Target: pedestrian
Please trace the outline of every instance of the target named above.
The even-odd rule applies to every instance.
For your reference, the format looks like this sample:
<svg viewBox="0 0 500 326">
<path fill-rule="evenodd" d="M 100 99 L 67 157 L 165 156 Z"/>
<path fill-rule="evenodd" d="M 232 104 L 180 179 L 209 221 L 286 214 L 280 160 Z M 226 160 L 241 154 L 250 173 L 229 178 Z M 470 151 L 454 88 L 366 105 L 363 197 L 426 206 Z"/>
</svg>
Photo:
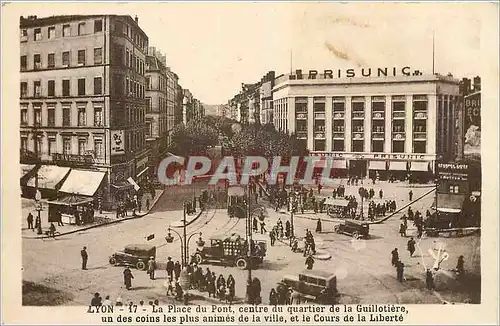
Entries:
<svg viewBox="0 0 500 326">
<path fill-rule="evenodd" d="M 403 282 L 404 266 L 404 265 L 399 259 L 397 263 L 396 262 L 397 278 L 399 282 Z"/>
<path fill-rule="evenodd" d="M 167 260 L 166 268 L 167 274 L 170 279 L 173 279 L 174 263 L 171 257 L 168 257 Z"/>
<path fill-rule="evenodd" d="M 262 221 L 260 222 L 261 234 L 265 234 L 267 232 L 265 228 L 265 223 L 266 222 Z"/>
<path fill-rule="evenodd" d="M 58 227 L 59 226 L 64 226 L 63 222 L 62 221 L 62 214 L 58 211 L 56 212 L 57 218 Z"/>
<path fill-rule="evenodd" d="M 322 183 L 318 183 L 317 187 L 318 193 L 319 196 L 321 193 L 322 187 L 324 187 L 320 184 Z"/>
<path fill-rule="evenodd" d="M 94 295 L 94 296 L 91 301 L 91 306 L 101 306 L 102 304 L 102 298 L 98 292 L 97 291 Z"/>
<path fill-rule="evenodd" d="M 407 243 L 407 249 L 409 252 L 410 253 L 410 257 L 412 257 L 412 256 L 415 251 L 415 245 L 416 243 L 412 236 L 409 241 Z"/>
<path fill-rule="evenodd" d="M 251 285 L 252 290 L 253 302 L 255 304 L 259 304 L 262 302 L 261 291 L 261 283 L 259 279 L 255 277 L 252 282 Z"/>
<path fill-rule="evenodd" d="M 382 199 L 383 197 L 383 192 L 382 188 L 379 192 L 379 198 Z"/>
<path fill-rule="evenodd" d="M 316 227 L 316 231 L 317 233 L 321 233 L 322 231 L 322 224 L 320 219 L 318 218 Z"/>
<path fill-rule="evenodd" d="M 275 233 L 275 229 L 271 230 L 269 234 L 270 238 L 270 242 L 271 246 L 274 246 L 276 239 Z"/>
<path fill-rule="evenodd" d="M 256 217 L 254 217 L 253 220 L 253 231 L 256 232 L 258 231 L 258 221 Z"/>
<path fill-rule="evenodd" d="M 413 192 L 411 189 L 409 192 L 409 201 L 411 202 L 413 198 Z"/>
<path fill-rule="evenodd" d="M 402 222 L 400 225 L 399 232 L 401 236 L 402 237 L 406 237 L 406 228 L 404 223 Z"/>
<path fill-rule="evenodd" d="M 391 253 L 392 254 L 391 263 L 394 266 L 396 266 L 397 262 L 399 261 L 399 257 L 398 250 L 396 247 Z"/>
<path fill-rule="evenodd" d="M 86 250 L 87 249 L 85 245 L 81 251 L 82 265 L 82 270 L 86 270 L 87 268 L 88 254 Z"/>
<path fill-rule="evenodd" d="M 458 258 L 456 267 L 456 271 L 459 276 L 463 276 L 465 272 L 464 265 L 464 256 L 462 255 L 461 254 Z"/>
<path fill-rule="evenodd" d="M 132 286 L 132 279 L 134 279 L 134 277 L 129 267 L 128 266 L 124 269 L 123 273 L 124 277 L 124 283 L 125 285 L 127 290 L 131 290 L 130 289 Z"/>
<path fill-rule="evenodd" d="M 180 301 L 181 299 L 182 301 L 183 295 L 183 291 L 181 286 L 179 282 L 180 281 L 176 281 L 175 286 L 176 294 L 175 299 Z"/>
<path fill-rule="evenodd" d="M 176 261 L 174 265 L 174 272 L 176 281 L 179 280 L 180 275 L 181 271 L 182 268 L 180 263 L 178 262 L 180 261 Z"/>
<path fill-rule="evenodd" d="M 228 277 L 227 282 L 228 296 L 227 298 L 230 304 L 233 302 L 235 295 L 235 280 L 231 273 Z"/>
<path fill-rule="evenodd" d="M 108 294 L 105 298 L 105 299 L 102 303 L 103 306 L 112 306 L 112 301 L 111 303 L 110 297 Z"/>
<path fill-rule="evenodd" d="M 426 272 L 426 286 L 428 290 L 433 291 L 435 288 L 434 284 L 434 280 L 432 272 L 430 269 L 427 269 Z"/>
<path fill-rule="evenodd" d="M 314 262 L 314 257 L 313 259 L 312 255 L 310 255 L 306 258 L 305 265 L 306 265 L 308 270 L 311 270 L 313 268 Z"/>
<path fill-rule="evenodd" d="M 278 298 L 276 290 L 273 288 L 272 288 L 269 295 L 269 305 L 272 305 L 276 306 L 278 302 Z"/>
<path fill-rule="evenodd" d="M 33 221 L 34 217 L 33 216 L 31 212 L 30 212 L 27 217 L 28 229 L 32 229 L 34 232 Z"/>
<path fill-rule="evenodd" d="M 49 236 L 53 237 L 54 239 L 55 237 L 56 228 L 55 225 L 51 222 L 49 229 Z"/>
<path fill-rule="evenodd" d="M 156 263 L 153 256 L 151 256 L 148 262 L 148 268 L 147 272 L 149 275 L 151 280 L 154 280 L 155 278 L 155 273 Z"/>
<path fill-rule="evenodd" d="M 172 279 L 170 278 L 168 279 L 167 290 L 166 295 L 169 296 L 169 295 L 173 295 L 174 293 L 174 288 L 172 283 Z"/>
<path fill-rule="evenodd" d="M 148 197 L 146 200 L 146 210 L 149 210 L 150 206 L 150 201 Z"/>
</svg>

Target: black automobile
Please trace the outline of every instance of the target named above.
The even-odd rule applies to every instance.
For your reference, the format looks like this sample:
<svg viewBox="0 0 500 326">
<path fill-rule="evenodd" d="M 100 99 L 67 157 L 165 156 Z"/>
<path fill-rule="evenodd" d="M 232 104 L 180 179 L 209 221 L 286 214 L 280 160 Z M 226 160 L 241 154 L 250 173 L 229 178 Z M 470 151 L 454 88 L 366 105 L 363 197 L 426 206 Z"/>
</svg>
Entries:
<svg viewBox="0 0 500 326">
<path fill-rule="evenodd" d="M 356 239 L 365 238 L 365 239 L 369 237 L 369 224 L 355 221 L 346 220 L 335 226 L 334 229 L 335 233 L 351 235 L 352 237 Z"/>
<path fill-rule="evenodd" d="M 109 264 L 116 266 L 129 266 L 137 268 L 139 270 L 145 270 L 150 257 L 156 258 L 156 247 L 151 245 L 145 244 L 134 244 L 132 245 L 127 245 L 122 251 L 118 251 L 112 254 L 109 259 Z"/>
</svg>

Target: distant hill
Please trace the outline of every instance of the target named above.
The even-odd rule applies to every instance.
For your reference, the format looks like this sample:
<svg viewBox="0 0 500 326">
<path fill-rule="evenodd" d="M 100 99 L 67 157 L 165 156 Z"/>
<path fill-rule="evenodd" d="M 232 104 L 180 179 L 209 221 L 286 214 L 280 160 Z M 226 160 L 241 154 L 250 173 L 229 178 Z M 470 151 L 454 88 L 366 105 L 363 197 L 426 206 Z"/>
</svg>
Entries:
<svg viewBox="0 0 500 326">
<path fill-rule="evenodd" d="M 218 113 L 218 106 L 219 108 L 220 104 L 203 104 L 203 106 L 205 109 L 205 114 L 208 115 L 217 115 Z"/>
</svg>

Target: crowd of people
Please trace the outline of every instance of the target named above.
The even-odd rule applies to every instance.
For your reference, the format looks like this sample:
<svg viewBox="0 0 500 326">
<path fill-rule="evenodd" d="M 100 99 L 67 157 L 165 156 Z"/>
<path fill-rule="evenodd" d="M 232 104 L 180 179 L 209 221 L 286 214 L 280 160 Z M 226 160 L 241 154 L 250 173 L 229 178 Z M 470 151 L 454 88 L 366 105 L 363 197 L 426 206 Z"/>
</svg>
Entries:
<svg viewBox="0 0 500 326">
<path fill-rule="evenodd" d="M 221 273 L 217 278 L 216 274 L 207 267 L 205 272 L 195 263 L 193 262 L 186 267 L 189 280 L 189 288 L 198 290 L 202 292 L 208 292 L 208 296 L 214 298 L 218 298 L 220 302 L 226 302 L 231 304 L 235 298 L 235 285 L 236 285 L 234 277 L 230 274 L 225 278 Z"/>
</svg>

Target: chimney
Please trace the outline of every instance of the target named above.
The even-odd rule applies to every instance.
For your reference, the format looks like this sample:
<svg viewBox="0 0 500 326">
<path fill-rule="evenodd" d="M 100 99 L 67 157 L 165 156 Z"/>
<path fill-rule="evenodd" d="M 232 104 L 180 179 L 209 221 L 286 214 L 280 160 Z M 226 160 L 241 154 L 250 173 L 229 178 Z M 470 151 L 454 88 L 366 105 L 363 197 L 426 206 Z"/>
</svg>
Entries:
<svg viewBox="0 0 500 326">
<path fill-rule="evenodd" d="M 139 21 L 137 14 L 135 17 L 135 21 L 138 25 L 138 19 Z"/>
</svg>

